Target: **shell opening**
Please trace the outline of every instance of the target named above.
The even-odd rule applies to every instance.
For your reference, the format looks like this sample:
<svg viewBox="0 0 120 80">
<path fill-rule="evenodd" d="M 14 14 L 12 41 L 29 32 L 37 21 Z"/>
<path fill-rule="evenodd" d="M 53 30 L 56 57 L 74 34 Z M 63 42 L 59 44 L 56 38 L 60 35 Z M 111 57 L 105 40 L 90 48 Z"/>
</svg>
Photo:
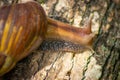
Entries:
<svg viewBox="0 0 120 80">
<path fill-rule="evenodd" d="M 12 69 L 15 65 L 16 63 L 14 59 L 13 61 L 13 58 L 9 56 L 4 55 L 6 54 L 0 53 L 0 76 L 4 75 L 6 73 Z"/>
</svg>

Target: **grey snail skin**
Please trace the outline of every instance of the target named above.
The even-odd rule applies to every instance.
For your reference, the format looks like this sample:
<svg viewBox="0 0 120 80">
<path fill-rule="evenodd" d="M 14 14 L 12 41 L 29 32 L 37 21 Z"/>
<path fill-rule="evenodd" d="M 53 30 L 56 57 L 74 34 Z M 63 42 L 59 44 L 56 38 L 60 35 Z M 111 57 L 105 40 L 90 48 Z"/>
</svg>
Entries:
<svg viewBox="0 0 120 80">
<path fill-rule="evenodd" d="M 59 46 L 64 48 L 63 51 L 72 51 L 81 49 L 80 51 L 90 48 L 92 45 L 93 39 L 95 35 L 91 32 L 91 24 L 88 25 L 84 28 L 79 28 L 73 27 L 70 25 L 47 17 L 45 13 L 45 12 L 41 6 L 41 5 L 36 2 L 25 2 L 27 3 L 22 3 L 7 5 L 0 7 L 0 76 L 2 76 L 6 73 L 10 71 L 16 64 L 19 61 L 29 55 L 32 51 L 36 49 L 41 45 L 41 46 L 41 50 L 45 51 L 43 50 L 51 49 L 50 46 L 45 49 L 42 45 L 45 46 L 46 44 L 58 44 Z M 71 45 L 75 44 L 79 47 L 76 47 L 70 46 L 65 43 L 65 41 L 68 41 Z M 56 42 L 52 43 L 51 41 L 48 40 L 57 40 L 61 42 L 63 44 L 61 45 Z M 60 50 L 63 50 L 62 49 L 60 47 Z M 47 40 L 47 43 L 46 42 Z"/>
</svg>

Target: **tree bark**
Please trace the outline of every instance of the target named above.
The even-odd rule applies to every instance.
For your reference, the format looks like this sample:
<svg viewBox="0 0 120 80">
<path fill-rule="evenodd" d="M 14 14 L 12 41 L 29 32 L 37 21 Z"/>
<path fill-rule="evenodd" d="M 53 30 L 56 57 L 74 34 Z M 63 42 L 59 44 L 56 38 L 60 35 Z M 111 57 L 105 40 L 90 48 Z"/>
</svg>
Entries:
<svg viewBox="0 0 120 80">
<path fill-rule="evenodd" d="M 85 25 L 88 19 L 92 16 L 92 31 L 97 34 L 98 34 L 95 39 L 94 41 L 93 48 L 95 52 L 94 53 L 90 51 L 85 51 L 82 53 L 62 52 L 61 51 L 55 52 L 43 52 L 38 49 L 32 52 L 33 53 L 26 58 L 20 61 L 13 70 L 8 73 L 4 76 L 4 80 L 120 80 L 120 18 L 119 20 L 120 14 L 120 5 L 115 3 L 114 1 L 108 0 L 44 0 L 41 5 L 43 6 L 45 11 L 46 11 L 47 16 L 63 22 L 68 23 L 75 26 L 80 26 L 78 27 Z M 40 2 L 40 0 L 37 1 Z"/>
</svg>

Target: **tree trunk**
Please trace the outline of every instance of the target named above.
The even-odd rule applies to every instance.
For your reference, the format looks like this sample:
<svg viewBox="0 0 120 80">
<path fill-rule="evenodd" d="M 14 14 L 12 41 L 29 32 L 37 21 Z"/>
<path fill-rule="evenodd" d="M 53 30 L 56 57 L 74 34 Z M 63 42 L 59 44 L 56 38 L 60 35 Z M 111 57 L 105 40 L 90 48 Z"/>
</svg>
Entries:
<svg viewBox="0 0 120 80">
<path fill-rule="evenodd" d="M 20 61 L 13 70 L 6 74 L 4 77 L 5 80 L 120 80 L 120 29 L 120 18 L 119 20 L 120 14 L 120 5 L 115 3 L 116 0 L 113 1 L 109 0 L 43 0 L 42 4 L 47 15 L 48 16 L 65 23 L 68 23 L 75 26 L 80 26 L 78 27 L 85 25 L 85 24 L 90 17 L 92 17 L 92 31 L 97 34 L 98 34 L 95 39 L 94 41 L 93 48 L 95 52 L 94 53 L 90 51 L 85 51 L 82 53 L 63 52 L 57 51 L 59 52 L 40 52 L 39 48 L 26 58 Z M 38 2 L 42 1 L 42 0 L 38 0 Z"/>
</svg>

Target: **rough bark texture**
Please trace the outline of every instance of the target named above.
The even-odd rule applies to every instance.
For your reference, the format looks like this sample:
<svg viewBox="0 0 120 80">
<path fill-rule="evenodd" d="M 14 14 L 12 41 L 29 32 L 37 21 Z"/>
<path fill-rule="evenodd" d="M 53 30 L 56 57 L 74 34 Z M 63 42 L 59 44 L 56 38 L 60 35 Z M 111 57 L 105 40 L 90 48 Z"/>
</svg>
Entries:
<svg viewBox="0 0 120 80">
<path fill-rule="evenodd" d="M 113 1 L 109 0 L 44 0 L 44 4 L 43 2 L 42 5 L 44 8 L 48 16 L 61 21 L 77 26 L 82 26 L 87 20 L 89 18 L 92 16 L 92 31 L 98 34 L 94 42 L 94 47 L 95 53 L 89 52 L 91 51 L 86 51 L 82 53 L 61 52 L 60 51 L 56 52 L 41 52 L 39 49 L 35 51 L 29 56 L 18 63 L 15 68 L 4 76 L 4 80 L 120 80 L 120 18 L 120 6 L 119 4 L 115 4 Z"/>
</svg>

